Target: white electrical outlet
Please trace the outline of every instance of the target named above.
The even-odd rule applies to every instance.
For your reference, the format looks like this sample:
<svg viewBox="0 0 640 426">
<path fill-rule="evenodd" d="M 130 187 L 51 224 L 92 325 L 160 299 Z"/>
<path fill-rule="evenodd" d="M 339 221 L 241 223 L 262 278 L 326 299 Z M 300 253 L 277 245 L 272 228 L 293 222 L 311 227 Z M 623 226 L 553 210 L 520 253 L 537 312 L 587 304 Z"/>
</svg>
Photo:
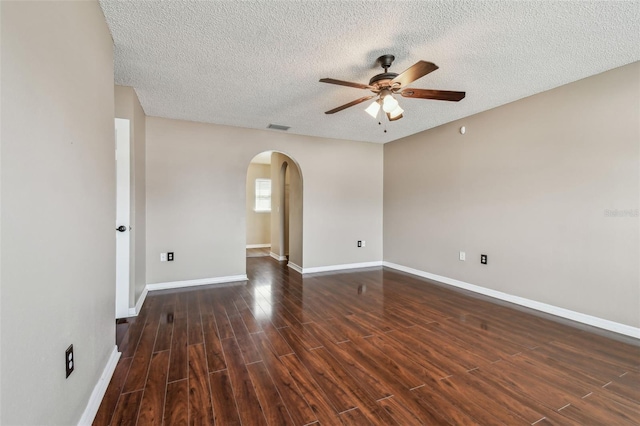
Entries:
<svg viewBox="0 0 640 426">
<path fill-rule="evenodd" d="M 459 254 L 459 260 L 461 261 L 465 261 L 466 259 L 466 253 L 462 251 L 460 251 Z"/>
<path fill-rule="evenodd" d="M 166 262 L 167 260 L 167 253 L 161 253 L 160 256 L 160 261 L 162 262 Z"/>
</svg>

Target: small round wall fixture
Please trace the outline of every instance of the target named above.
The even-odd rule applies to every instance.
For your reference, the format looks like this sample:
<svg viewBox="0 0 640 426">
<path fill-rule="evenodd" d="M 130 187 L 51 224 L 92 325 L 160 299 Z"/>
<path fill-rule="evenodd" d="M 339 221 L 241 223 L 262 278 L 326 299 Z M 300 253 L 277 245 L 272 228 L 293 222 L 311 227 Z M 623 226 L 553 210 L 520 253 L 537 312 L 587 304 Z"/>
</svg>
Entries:
<svg viewBox="0 0 640 426">
<path fill-rule="evenodd" d="M 460 134 L 464 135 L 466 132 L 466 128 L 465 126 L 461 126 L 459 130 Z"/>
</svg>

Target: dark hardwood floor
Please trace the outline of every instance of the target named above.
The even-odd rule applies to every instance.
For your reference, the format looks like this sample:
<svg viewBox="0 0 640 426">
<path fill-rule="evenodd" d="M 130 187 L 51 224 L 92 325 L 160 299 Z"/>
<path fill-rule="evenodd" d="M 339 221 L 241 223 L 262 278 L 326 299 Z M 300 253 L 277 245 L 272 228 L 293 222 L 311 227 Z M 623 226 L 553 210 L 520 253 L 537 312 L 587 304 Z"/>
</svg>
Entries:
<svg viewBox="0 0 640 426">
<path fill-rule="evenodd" d="M 270 256 L 270 248 L 266 247 L 262 248 L 250 248 L 246 249 L 246 257 L 263 257 Z"/>
<path fill-rule="evenodd" d="M 94 425 L 208 424 L 231 425 L 369 425 L 471 424 L 544 425 L 636 425 L 640 423 L 640 348 L 534 314 L 483 299 L 384 268 L 302 277 L 269 257 L 247 258 L 249 282 L 245 285 L 149 293 L 140 315 L 120 328 L 119 347 L 122 355 L 95 420 Z"/>
</svg>

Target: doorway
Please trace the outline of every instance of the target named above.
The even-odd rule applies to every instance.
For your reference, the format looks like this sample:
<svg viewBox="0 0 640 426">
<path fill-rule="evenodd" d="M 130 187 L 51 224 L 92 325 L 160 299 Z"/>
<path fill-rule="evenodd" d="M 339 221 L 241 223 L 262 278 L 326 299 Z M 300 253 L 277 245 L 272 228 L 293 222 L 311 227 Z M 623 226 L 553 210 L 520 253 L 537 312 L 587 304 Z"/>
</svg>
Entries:
<svg viewBox="0 0 640 426">
<path fill-rule="evenodd" d="M 271 182 L 271 151 L 266 151 L 255 156 L 251 161 L 247 170 L 246 185 L 246 253 L 247 257 L 262 257 L 269 256 L 271 245 L 271 195 L 272 191 Z"/>
<path fill-rule="evenodd" d="M 301 273 L 303 258 L 302 244 L 303 182 L 299 166 L 291 157 L 283 153 L 275 151 L 266 151 L 257 155 L 250 163 L 247 173 L 247 239 L 246 244 L 248 257 L 270 256 L 280 262 L 287 261 L 287 265 Z"/>
</svg>

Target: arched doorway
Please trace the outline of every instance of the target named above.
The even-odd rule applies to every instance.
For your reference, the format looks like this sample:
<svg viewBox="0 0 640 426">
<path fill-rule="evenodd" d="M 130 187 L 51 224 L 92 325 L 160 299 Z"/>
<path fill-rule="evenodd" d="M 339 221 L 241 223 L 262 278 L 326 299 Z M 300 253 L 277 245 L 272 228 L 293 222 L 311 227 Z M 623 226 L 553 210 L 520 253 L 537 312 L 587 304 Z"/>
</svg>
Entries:
<svg viewBox="0 0 640 426">
<path fill-rule="evenodd" d="M 303 260 L 303 183 L 301 170 L 297 163 L 289 156 L 281 152 L 271 151 L 266 151 L 255 156 L 248 167 L 247 176 L 247 256 L 261 256 L 268 255 L 281 262 L 287 261 L 287 265 L 298 272 L 302 272 Z"/>
</svg>

